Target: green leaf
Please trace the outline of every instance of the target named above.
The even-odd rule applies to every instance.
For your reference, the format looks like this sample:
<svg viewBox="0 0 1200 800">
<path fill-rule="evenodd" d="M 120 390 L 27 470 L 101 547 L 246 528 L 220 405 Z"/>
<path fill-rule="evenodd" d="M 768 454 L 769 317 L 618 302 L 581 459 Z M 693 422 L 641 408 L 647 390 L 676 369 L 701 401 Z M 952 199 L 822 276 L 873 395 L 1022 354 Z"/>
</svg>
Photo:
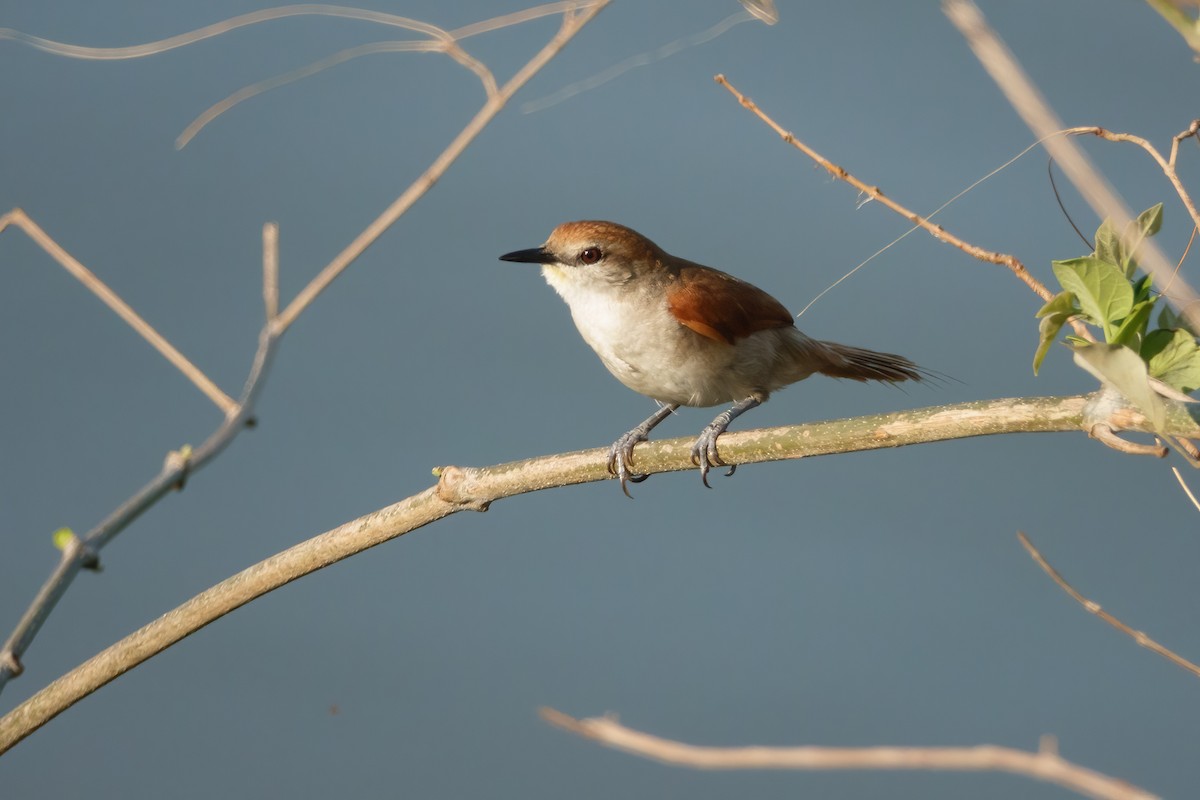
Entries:
<svg viewBox="0 0 1200 800">
<path fill-rule="evenodd" d="M 1158 327 L 1164 329 L 1170 329 L 1183 327 L 1182 322 L 1182 318 L 1171 308 L 1169 304 L 1164 302 L 1157 320 Z"/>
<path fill-rule="evenodd" d="M 1156 300 L 1152 299 L 1137 303 L 1130 314 L 1121 323 L 1117 330 L 1112 343 L 1125 345 L 1131 347 L 1136 353 L 1139 349 L 1148 325 L 1150 315 Z"/>
<path fill-rule="evenodd" d="M 75 535 L 70 528 L 64 527 L 55 531 L 52 535 L 52 541 L 55 548 L 64 552 L 75 538 Z"/>
<path fill-rule="evenodd" d="M 1154 235 L 1161 229 L 1163 204 L 1159 203 L 1143 212 L 1127 226 L 1125 236 L 1121 246 L 1119 264 L 1128 278 L 1132 277 L 1137 268 L 1136 256 L 1138 250 L 1145 239 Z"/>
<path fill-rule="evenodd" d="M 1128 401 L 1142 412 L 1156 431 L 1162 431 L 1165 426 L 1166 412 L 1164 401 L 1150 386 L 1146 362 L 1136 353 L 1124 345 L 1098 344 L 1075 347 L 1075 363 L 1106 385 L 1116 390 Z"/>
<path fill-rule="evenodd" d="M 1157 234 L 1161 228 L 1163 217 L 1163 204 L 1161 202 L 1142 212 L 1136 219 L 1135 224 L 1143 237 L 1151 237 Z"/>
<path fill-rule="evenodd" d="M 1070 318 L 1078 313 L 1074 294 L 1068 291 L 1063 291 L 1056 295 L 1037 312 L 1036 316 L 1041 319 L 1039 326 L 1039 343 L 1033 361 L 1033 370 L 1036 376 L 1050 347 L 1057 338 L 1062 327 Z"/>
<path fill-rule="evenodd" d="M 1170 330 L 1158 329 L 1147 335 L 1141 350 L 1142 357 L 1147 361 L 1149 374 L 1182 391 L 1187 392 L 1200 388 L 1200 348 L 1195 339 L 1188 331 L 1181 329 Z"/>
<path fill-rule="evenodd" d="M 1151 297 L 1152 277 L 1150 274 L 1145 274 L 1139 279 L 1132 282 L 1135 301 L 1135 305 L 1150 298 Z"/>
<path fill-rule="evenodd" d="M 1123 261 L 1119 234 L 1115 227 L 1109 219 L 1105 219 L 1098 228 L 1095 237 L 1095 258 L 1121 268 Z"/>
<path fill-rule="evenodd" d="M 1170 307 L 1168 303 L 1164 301 L 1157 322 L 1159 328 L 1172 329 L 1182 329 L 1194 335 L 1195 331 L 1185 318 L 1174 309 Z"/>
<path fill-rule="evenodd" d="M 1079 313 L 1074 294 L 1069 291 L 1064 291 L 1057 294 L 1043 305 L 1034 317 L 1041 318 L 1057 313 L 1065 313 L 1070 315 L 1074 315 Z"/>
<path fill-rule="evenodd" d="M 1052 262 L 1052 268 L 1063 288 L 1073 293 L 1078 300 L 1082 312 L 1093 321 L 1104 328 L 1106 341 L 1112 341 L 1116 324 L 1130 314 L 1134 303 L 1133 289 L 1121 271 L 1110 263 L 1091 256 Z"/>
<path fill-rule="evenodd" d="M 1163 204 L 1159 203 L 1143 212 L 1127 226 L 1123 238 L 1117 231 L 1111 220 L 1105 219 L 1097 230 L 1094 256 L 1098 259 L 1117 266 L 1127 278 L 1132 278 L 1137 268 L 1136 257 L 1137 251 L 1144 239 L 1155 235 L 1161 229 Z"/>
</svg>

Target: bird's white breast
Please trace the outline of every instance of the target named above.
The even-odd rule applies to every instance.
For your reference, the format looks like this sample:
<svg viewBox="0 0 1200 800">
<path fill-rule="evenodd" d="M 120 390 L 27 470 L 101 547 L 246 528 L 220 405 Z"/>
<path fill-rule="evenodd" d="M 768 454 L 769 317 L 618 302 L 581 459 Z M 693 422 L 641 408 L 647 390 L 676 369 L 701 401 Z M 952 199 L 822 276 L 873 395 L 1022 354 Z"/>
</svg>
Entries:
<svg viewBox="0 0 1200 800">
<path fill-rule="evenodd" d="M 567 303 L 577 328 L 611 373 L 629 388 L 662 402 L 693 406 L 708 406 L 740 399 L 753 391 L 731 366 L 736 347 L 707 339 L 684 327 L 670 312 L 662 288 L 646 282 L 614 283 L 601 276 L 591 276 L 574 267 L 550 264 L 543 267 L 545 279 Z"/>
</svg>

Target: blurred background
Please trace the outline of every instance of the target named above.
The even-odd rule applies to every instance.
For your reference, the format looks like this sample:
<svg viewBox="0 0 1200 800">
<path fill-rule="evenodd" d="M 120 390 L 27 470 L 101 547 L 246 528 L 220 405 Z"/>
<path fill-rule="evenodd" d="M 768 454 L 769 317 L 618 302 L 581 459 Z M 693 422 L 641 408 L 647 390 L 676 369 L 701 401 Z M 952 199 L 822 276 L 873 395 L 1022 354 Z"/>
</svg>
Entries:
<svg viewBox="0 0 1200 800">
<path fill-rule="evenodd" d="M 1028 434 L 746 467 L 706 491 L 695 473 L 654 476 L 627 500 L 613 481 L 538 493 L 453 517 L 296 582 L 224 618 L 79 703 L 0 759 L 0 783 L 10 797 L 583 797 L 1060 798 L 1063 791 L 1008 775 L 705 773 L 665 767 L 583 742 L 538 720 L 539 705 L 586 717 L 612 712 L 634 728 L 703 745 L 1004 745 L 1027 748 L 1053 733 L 1065 757 L 1167 796 L 1188 796 L 1200 779 L 1197 680 L 1086 614 L 1033 565 L 1014 535 L 1023 529 L 1083 593 L 1185 655 L 1200 656 L 1197 515 L 1163 461 L 1117 454 L 1081 434 Z M 521 109 L 627 59 L 710 29 L 742 8 L 731 0 L 613 3 L 539 74 L 426 196 L 315 302 L 285 337 L 257 409 L 260 425 L 103 551 L 103 573 L 81 575 L 25 657 L 26 670 L 0 697 L 5 711 L 99 650 L 234 572 L 312 535 L 429 487 L 435 464 L 481 465 L 608 444 L 654 409 L 606 373 L 533 266 L 498 262 L 498 254 L 538 245 L 558 222 L 607 218 L 636 228 L 673 253 L 729 270 L 769 291 L 795 310 L 908 227 L 786 146 L 711 79 L 719 72 L 815 149 L 917 211 L 930 211 L 1033 141 L 935 2 L 780 3 L 777 26 L 753 20 L 536 112 Z M 260 226 L 278 220 L 285 302 L 426 168 L 484 100 L 476 78 L 443 55 L 407 53 L 363 57 L 238 105 L 178 152 L 173 140 L 204 109 L 244 86 L 359 44 L 404 37 L 364 22 L 306 16 L 266 23 L 147 59 L 101 62 L 66 59 L 0 40 L 0 212 L 19 205 L 234 396 L 243 384 L 261 323 Z M 83 533 L 156 473 L 167 451 L 206 438 L 220 415 L 199 392 L 18 230 L 1 235 L 0 629 L 6 636 L 57 560 L 50 533 L 64 525 Z M 815 379 L 784 391 L 733 427 L 743 429 L 979 399 L 1088 392 L 1096 385 L 1056 346 L 1036 379 L 1031 371 L 1040 301 L 1008 272 L 915 233 L 825 296 L 798 323 L 816 337 L 900 353 L 958 380 L 901 390 Z M 1197 115 L 1196 66 L 1180 37 L 1143 3 L 1126 0 L 1006 0 L 981 6 L 1066 122 L 1140 134 L 1163 147 Z M 974 244 L 1014 254 L 1049 283 L 1051 260 L 1087 253 L 1058 208 L 1038 149 L 948 208 L 940 223 Z M 0 26 L 69 43 L 118 47 L 162 38 L 266 6 L 265 2 L 0 3 Z M 1180 204 L 1149 158 L 1134 147 L 1087 140 L 1086 147 L 1135 211 L 1166 200 L 1162 247 L 1177 259 L 1191 232 Z M 550 17 L 464 42 L 503 82 L 558 30 Z M 377 8 L 452 28 L 522 7 L 512 3 L 409 0 Z M 693 437 L 717 410 L 682 410 L 655 434 Z M 1062 199 L 1087 235 L 1099 223 L 1062 179 Z M 1189 141 L 1181 153 L 1183 179 L 1200 188 L 1200 155 Z"/>
</svg>

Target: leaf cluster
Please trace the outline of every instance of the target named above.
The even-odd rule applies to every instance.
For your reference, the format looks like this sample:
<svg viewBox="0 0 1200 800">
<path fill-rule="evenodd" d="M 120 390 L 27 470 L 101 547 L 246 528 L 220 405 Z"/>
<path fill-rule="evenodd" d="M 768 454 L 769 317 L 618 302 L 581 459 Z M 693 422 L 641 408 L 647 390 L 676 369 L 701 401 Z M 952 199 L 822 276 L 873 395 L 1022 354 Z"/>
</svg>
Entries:
<svg viewBox="0 0 1200 800">
<path fill-rule="evenodd" d="M 1094 253 L 1086 256 L 1053 262 L 1052 269 L 1063 289 L 1038 311 L 1040 340 L 1033 362 L 1035 374 L 1064 325 L 1075 317 L 1102 330 L 1106 347 L 1072 336 L 1066 337 L 1079 364 L 1104 382 L 1112 385 L 1154 417 L 1159 416 L 1135 398 L 1149 391 L 1148 378 L 1154 378 L 1184 393 L 1200 388 L 1200 345 L 1180 317 L 1164 302 L 1157 319 L 1157 327 L 1150 330 L 1150 319 L 1160 296 L 1152 291 L 1150 274 L 1139 274 L 1136 254 L 1143 241 L 1159 232 L 1162 222 L 1162 203 L 1144 211 L 1121 232 L 1107 219 L 1096 232 Z M 1149 404 L 1159 406 L 1156 396 Z"/>
</svg>

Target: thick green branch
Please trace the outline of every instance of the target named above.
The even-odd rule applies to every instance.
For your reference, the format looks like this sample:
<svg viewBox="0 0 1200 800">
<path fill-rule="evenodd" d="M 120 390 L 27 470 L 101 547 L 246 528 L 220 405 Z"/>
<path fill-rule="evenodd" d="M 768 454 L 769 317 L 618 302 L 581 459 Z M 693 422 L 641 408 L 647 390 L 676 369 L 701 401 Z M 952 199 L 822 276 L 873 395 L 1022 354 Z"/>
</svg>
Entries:
<svg viewBox="0 0 1200 800">
<path fill-rule="evenodd" d="M 211 622 L 258 597 L 314 571 L 462 510 L 484 510 L 495 500 L 542 489 L 607 479 L 607 447 L 480 468 L 443 467 L 437 485 L 398 503 L 349 522 L 258 563 L 203 592 L 105 650 L 52 683 L 0 719 L 0 754 L 85 696 Z M 1097 395 L 1012 399 L 975 402 L 801 425 L 725 434 L 720 440 L 720 455 L 731 463 L 742 464 L 866 450 L 1003 433 L 1066 431 L 1086 431 L 1101 423 L 1113 430 L 1148 430 L 1142 415 L 1112 402 L 1112 397 Z M 638 470 L 651 473 L 694 469 L 690 461 L 691 439 L 675 439 L 638 445 L 636 452 Z M 1166 434 L 1200 438 L 1196 407 L 1172 403 Z M 627 502 L 614 491 L 613 502 Z"/>
</svg>

